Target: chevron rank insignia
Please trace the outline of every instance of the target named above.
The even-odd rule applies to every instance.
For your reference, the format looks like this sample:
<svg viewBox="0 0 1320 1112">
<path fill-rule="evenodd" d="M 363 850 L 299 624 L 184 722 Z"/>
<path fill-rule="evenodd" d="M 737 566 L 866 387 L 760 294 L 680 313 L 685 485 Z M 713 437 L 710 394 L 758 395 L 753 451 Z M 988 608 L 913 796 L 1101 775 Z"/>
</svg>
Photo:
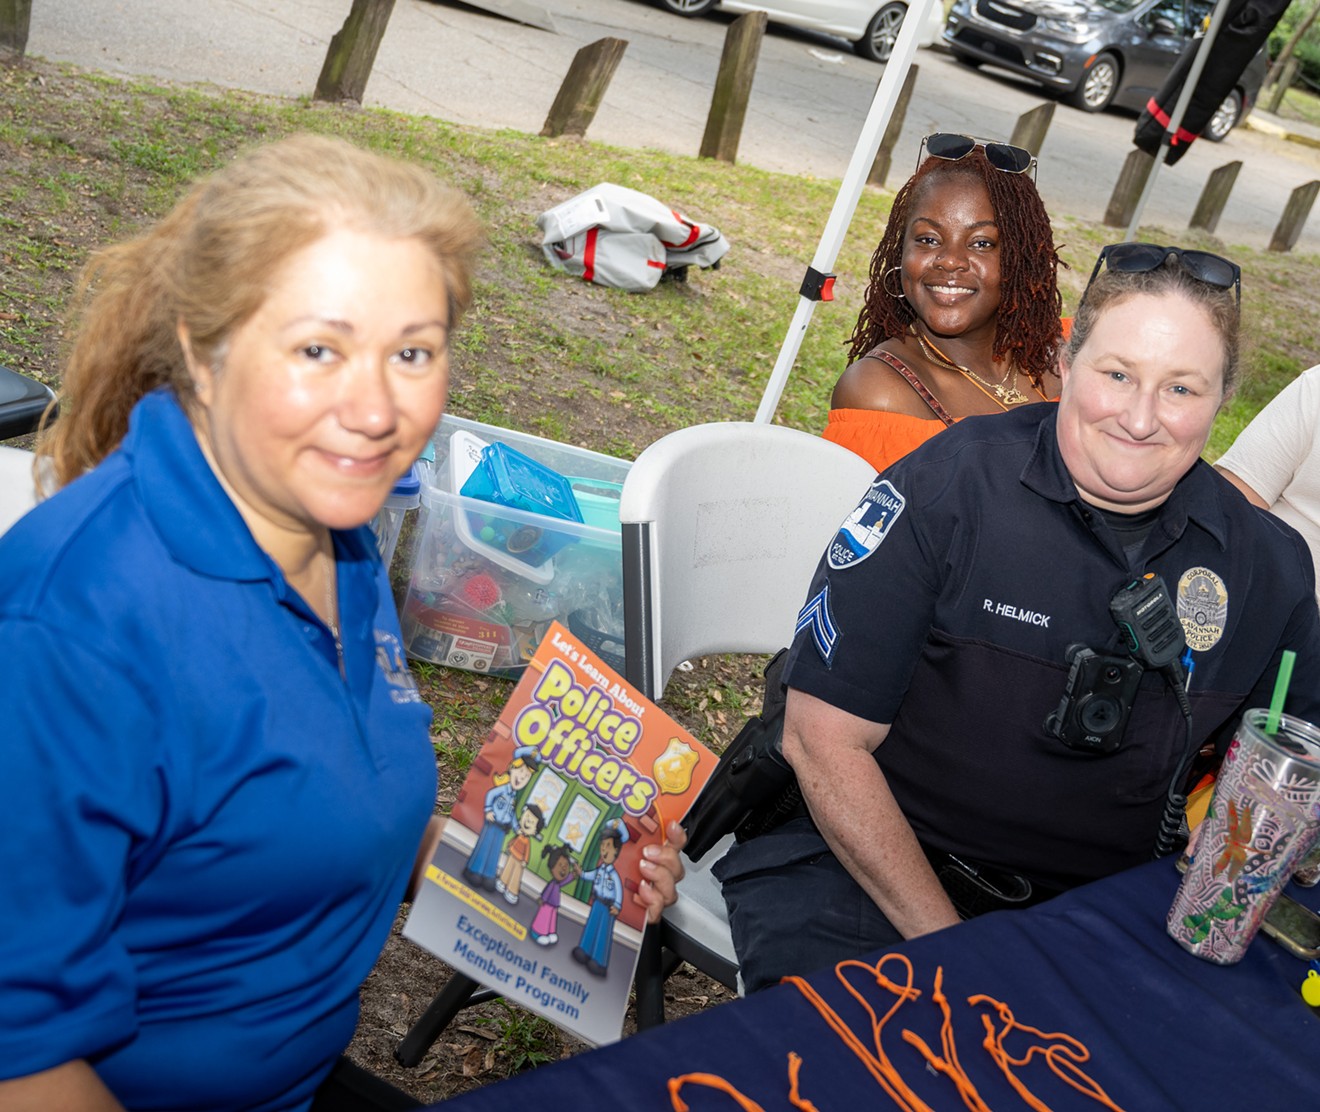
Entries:
<svg viewBox="0 0 1320 1112">
<path fill-rule="evenodd" d="M 795 635 L 809 629 L 816 651 L 826 665 L 830 667 L 837 644 L 839 632 L 830 610 L 829 601 L 829 586 L 828 581 L 816 595 L 807 602 L 799 613 L 796 624 Z"/>
</svg>

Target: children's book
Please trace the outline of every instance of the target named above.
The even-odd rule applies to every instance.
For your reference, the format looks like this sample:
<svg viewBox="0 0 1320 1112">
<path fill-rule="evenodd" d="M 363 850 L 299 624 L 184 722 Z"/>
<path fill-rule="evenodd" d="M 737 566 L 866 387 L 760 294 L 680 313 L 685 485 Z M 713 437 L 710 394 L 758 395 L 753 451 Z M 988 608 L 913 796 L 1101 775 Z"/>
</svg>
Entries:
<svg viewBox="0 0 1320 1112">
<path fill-rule="evenodd" d="M 642 849 L 662 841 L 665 824 L 684 815 L 714 768 L 718 758 L 624 680 L 560 623 L 552 624 L 470 768 L 404 928 L 404 934 L 475 980 L 596 1045 L 619 1039 L 645 924 L 645 910 L 635 902 Z"/>
</svg>

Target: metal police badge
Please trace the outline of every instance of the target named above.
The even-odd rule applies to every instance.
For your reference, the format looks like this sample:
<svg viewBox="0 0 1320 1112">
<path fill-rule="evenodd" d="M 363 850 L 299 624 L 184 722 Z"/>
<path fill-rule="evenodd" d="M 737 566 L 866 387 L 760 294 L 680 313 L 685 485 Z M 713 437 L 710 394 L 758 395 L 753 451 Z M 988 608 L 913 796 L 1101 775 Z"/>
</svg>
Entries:
<svg viewBox="0 0 1320 1112">
<path fill-rule="evenodd" d="M 1217 644 L 1223 635 L 1227 620 L 1228 598 L 1226 587 L 1221 577 L 1211 569 L 1197 566 L 1183 572 L 1178 582 L 1176 594 L 1176 610 L 1183 626 L 1188 647 L 1197 651 L 1205 651 Z"/>
<path fill-rule="evenodd" d="M 857 507 L 848 516 L 830 543 L 827 553 L 828 564 L 832 569 L 841 570 L 861 562 L 876 550 L 905 508 L 905 499 L 888 480 L 877 479 L 872 484 Z"/>
</svg>

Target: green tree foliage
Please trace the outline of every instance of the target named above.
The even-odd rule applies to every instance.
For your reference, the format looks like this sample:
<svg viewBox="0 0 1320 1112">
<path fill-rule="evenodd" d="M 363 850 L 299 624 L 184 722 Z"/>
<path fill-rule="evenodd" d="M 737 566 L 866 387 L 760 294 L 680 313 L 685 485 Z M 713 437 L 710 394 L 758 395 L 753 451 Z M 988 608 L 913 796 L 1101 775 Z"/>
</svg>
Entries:
<svg viewBox="0 0 1320 1112">
<path fill-rule="evenodd" d="M 1313 91 L 1320 91 L 1320 20 L 1316 20 L 1293 50 L 1299 63 L 1298 80 L 1310 86 Z M 1277 58 L 1300 24 L 1306 20 L 1311 11 L 1320 0 L 1293 0 L 1268 38 L 1268 48 L 1271 59 Z"/>
</svg>

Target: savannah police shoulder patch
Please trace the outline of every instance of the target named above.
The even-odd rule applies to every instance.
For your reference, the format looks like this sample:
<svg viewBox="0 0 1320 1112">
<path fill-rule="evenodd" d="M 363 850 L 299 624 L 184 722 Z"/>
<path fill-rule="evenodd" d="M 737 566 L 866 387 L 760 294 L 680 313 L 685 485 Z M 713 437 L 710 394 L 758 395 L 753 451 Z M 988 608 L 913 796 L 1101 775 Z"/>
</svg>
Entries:
<svg viewBox="0 0 1320 1112">
<path fill-rule="evenodd" d="M 1199 566 L 1186 569 L 1179 578 L 1176 594 L 1176 610 L 1183 626 L 1188 647 L 1197 651 L 1205 651 L 1217 644 L 1223 635 L 1227 621 L 1228 599 L 1226 587 L 1221 577 L 1211 569 Z"/>
<path fill-rule="evenodd" d="M 830 543 L 827 554 L 828 563 L 831 568 L 841 570 L 858 563 L 874 553 L 905 508 L 905 499 L 888 480 L 877 479 L 870 487 L 857 507 L 852 511 Z"/>
</svg>

